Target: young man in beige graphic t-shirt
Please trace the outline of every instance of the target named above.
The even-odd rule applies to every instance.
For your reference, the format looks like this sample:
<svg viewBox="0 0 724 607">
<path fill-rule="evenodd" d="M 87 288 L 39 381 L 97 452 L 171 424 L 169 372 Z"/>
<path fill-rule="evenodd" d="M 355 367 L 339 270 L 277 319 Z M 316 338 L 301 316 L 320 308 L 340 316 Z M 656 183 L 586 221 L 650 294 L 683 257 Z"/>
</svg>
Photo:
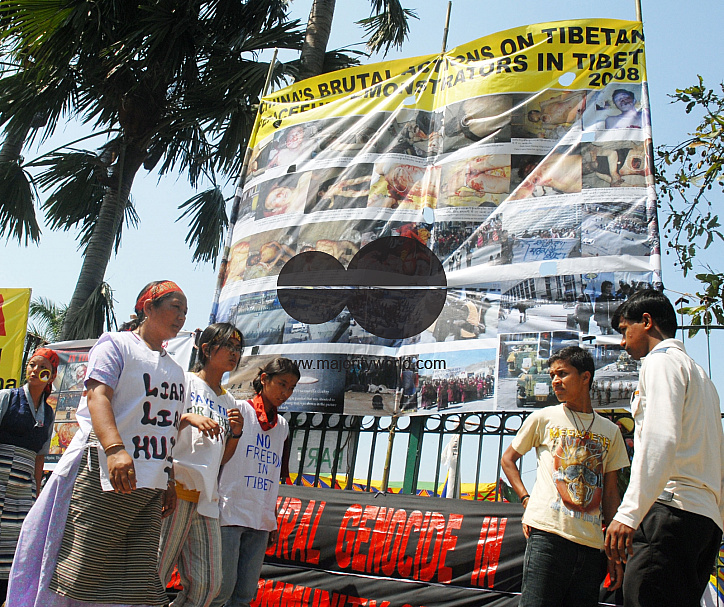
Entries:
<svg viewBox="0 0 724 607">
<path fill-rule="evenodd" d="M 611 521 L 620 501 L 617 486 L 617 470 L 630 464 L 618 426 L 593 411 L 590 394 L 595 368 L 591 354 L 576 346 L 562 349 L 548 360 L 553 389 L 562 404 L 537 411 L 528 417 L 502 458 L 503 469 L 526 510 L 523 517 L 524 532 L 528 540 L 525 556 L 520 607 L 546 607 L 551 605 L 577 607 L 596 607 L 602 578 L 603 552 L 603 525 Z M 538 463 L 536 482 L 529 496 L 515 462 L 535 447 Z M 620 586 L 623 577 L 621 565 L 609 560 L 608 565 L 612 590 Z"/>
</svg>

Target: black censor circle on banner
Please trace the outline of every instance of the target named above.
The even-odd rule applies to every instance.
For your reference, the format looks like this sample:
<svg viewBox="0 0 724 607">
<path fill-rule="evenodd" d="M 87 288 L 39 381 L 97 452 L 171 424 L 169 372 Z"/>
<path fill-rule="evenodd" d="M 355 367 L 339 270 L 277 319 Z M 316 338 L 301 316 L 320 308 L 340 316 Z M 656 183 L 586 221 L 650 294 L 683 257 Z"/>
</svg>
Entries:
<svg viewBox="0 0 724 607">
<path fill-rule="evenodd" d="M 376 336 L 388 339 L 404 339 L 421 333 L 437 319 L 445 303 L 447 280 L 442 263 L 430 249 L 414 238 L 392 236 L 378 239 L 364 246 L 352 259 L 346 269 L 337 259 L 327 253 L 308 251 L 294 256 L 283 267 L 278 277 L 277 288 L 279 303 L 294 320 L 308 324 L 319 324 L 332 320 L 341 313 L 346 306 L 354 319 L 363 329 Z"/>
</svg>

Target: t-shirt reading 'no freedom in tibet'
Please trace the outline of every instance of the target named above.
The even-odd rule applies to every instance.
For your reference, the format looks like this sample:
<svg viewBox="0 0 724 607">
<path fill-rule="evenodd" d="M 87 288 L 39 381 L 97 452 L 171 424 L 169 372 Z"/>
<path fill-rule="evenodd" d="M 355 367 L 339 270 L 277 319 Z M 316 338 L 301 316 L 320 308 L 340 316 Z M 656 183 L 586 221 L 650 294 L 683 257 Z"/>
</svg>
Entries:
<svg viewBox="0 0 724 607">
<path fill-rule="evenodd" d="M 603 478 L 606 473 L 628 466 L 629 462 L 622 436 L 617 426 L 609 420 L 593 413 L 574 413 L 562 404 L 537 411 L 528 417 L 512 442 L 512 447 L 521 455 L 536 447 L 538 462 L 536 481 L 523 517 L 523 523 L 535 528 L 556 534 L 577 543 L 599 549 L 603 547 L 602 516 Z"/>
<path fill-rule="evenodd" d="M 219 479 L 220 511 L 220 526 L 242 526 L 260 530 L 272 531 L 277 528 L 276 509 L 285 439 L 289 436 L 288 422 L 281 415 L 277 415 L 277 423 L 267 431 L 262 428 L 255 410 L 250 401 L 236 401 L 244 420 L 244 431 L 233 456 L 223 467 Z"/>
</svg>

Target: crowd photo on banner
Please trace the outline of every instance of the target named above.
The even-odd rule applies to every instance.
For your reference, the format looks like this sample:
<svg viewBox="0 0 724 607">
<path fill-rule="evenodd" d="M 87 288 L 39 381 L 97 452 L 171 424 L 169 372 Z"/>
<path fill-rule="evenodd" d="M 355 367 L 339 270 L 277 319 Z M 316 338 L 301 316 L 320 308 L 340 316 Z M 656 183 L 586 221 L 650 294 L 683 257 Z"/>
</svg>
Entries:
<svg viewBox="0 0 724 607">
<path fill-rule="evenodd" d="M 19 386 L 20 369 L 0 367 L 0 598 L 7 607 L 168 606 L 174 607 L 513 606 L 696 607 L 704 593 L 722 543 L 724 448 L 719 398 L 711 380 L 676 338 L 676 312 L 663 290 L 642 22 L 593 19 L 524 26 L 484 37 L 443 53 L 349 68 L 298 82 L 262 97 L 234 207 L 208 328 L 184 334 L 188 305 L 183 289 L 170 279 L 151 282 L 139 291 L 130 321 L 90 342 L 50 344 L 31 352 Z M 481 412 L 521 421 L 501 432 L 492 501 L 435 500 L 383 491 L 379 497 L 363 492 L 303 487 L 302 466 L 294 482 L 289 461 L 308 447 L 294 428 L 295 415 L 415 417 L 423 421 Z M 521 457 L 536 453 L 535 483 L 527 487 Z M 337 471 L 341 434 L 329 470 Z M 30 292 L 13 293 L 27 308 Z"/>
</svg>

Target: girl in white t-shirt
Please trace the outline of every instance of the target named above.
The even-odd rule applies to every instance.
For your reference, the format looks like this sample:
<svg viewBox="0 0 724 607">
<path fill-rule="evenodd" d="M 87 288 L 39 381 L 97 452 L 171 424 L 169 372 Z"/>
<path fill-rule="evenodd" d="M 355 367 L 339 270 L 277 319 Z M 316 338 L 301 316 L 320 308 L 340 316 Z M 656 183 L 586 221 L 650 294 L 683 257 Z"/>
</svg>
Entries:
<svg viewBox="0 0 724 607">
<path fill-rule="evenodd" d="M 292 360 L 282 357 L 273 359 L 260 369 L 252 384 L 256 394 L 250 401 L 239 401 L 245 432 L 236 452 L 223 469 L 219 479 L 221 535 L 223 548 L 221 589 L 211 607 L 249 607 L 257 594 L 257 585 L 269 540 L 275 541 L 277 534 L 276 507 L 280 479 L 288 477 L 289 433 L 287 421 L 276 411 L 291 395 L 300 377 L 298 366 Z"/>
<path fill-rule="evenodd" d="M 178 441 L 174 450 L 174 469 L 178 502 L 172 515 L 164 519 L 159 550 L 159 574 L 164 585 L 169 582 L 174 566 L 178 567 L 182 590 L 171 605 L 183 605 L 189 607 L 208 607 L 221 587 L 221 540 L 219 522 L 218 472 L 220 467 L 231 458 L 243 433 L 244 421 L 232 395 L 221 386 L 222 376 L 238 366 L 243 346 L 243 334 L 231 323 L 215 323 L 208 327 L 197 340 L 198 362 L 196 373 L 186 373 L 186 407 L 181 419 Z"/>
</svg>

